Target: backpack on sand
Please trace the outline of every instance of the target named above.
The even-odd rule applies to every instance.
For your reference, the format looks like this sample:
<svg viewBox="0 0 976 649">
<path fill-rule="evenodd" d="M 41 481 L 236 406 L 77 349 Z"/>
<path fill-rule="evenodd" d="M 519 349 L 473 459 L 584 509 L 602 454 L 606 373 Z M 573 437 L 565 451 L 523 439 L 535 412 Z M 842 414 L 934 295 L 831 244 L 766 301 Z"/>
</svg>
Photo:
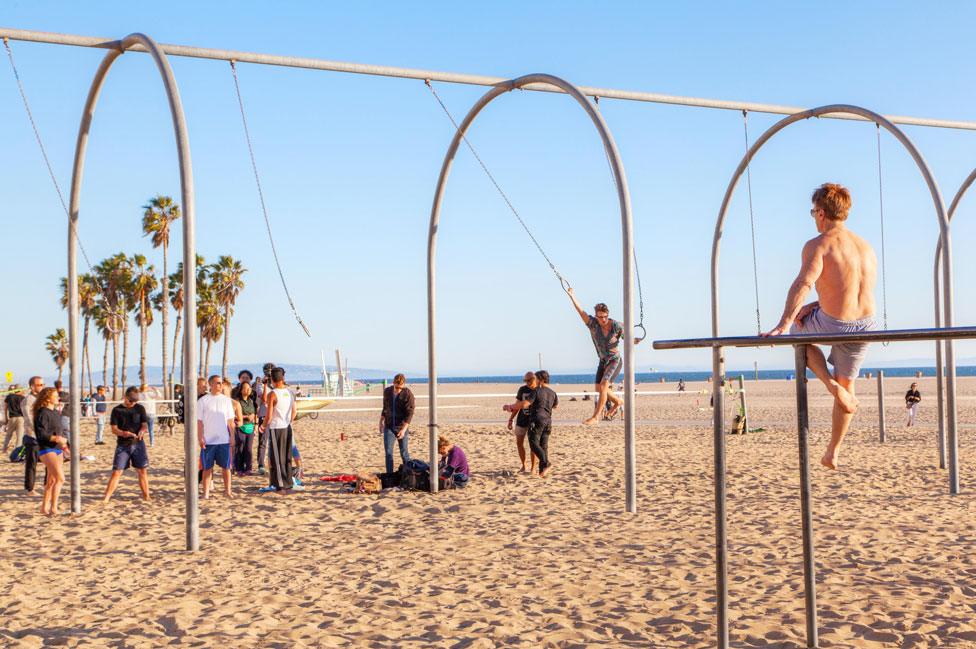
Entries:
<svg viewBox="0 0 976 649">
<path fill-rule="evenodd" d="M 409 462 L 401 466 L 399 470 L 400 474 L 400 485 L 401 489 L 407 490 L 430 491 L 429 465 L 424 461 L 415 459 L 411 459 Z"/>
</svg>

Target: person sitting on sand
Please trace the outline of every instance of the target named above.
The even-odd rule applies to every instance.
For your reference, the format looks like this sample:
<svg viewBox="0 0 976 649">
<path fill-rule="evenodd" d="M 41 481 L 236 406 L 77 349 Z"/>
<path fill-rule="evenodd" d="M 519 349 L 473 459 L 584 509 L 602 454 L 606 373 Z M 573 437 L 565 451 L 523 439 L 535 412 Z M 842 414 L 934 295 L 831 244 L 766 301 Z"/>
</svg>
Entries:
<svg viewBox="0 0 976 649">
<path fill-rule="evenodd" d="M 583 421 L 585 425 L 594 424 L 604 413 L 605 404 L 610 403 L 610 410 L 606 412 L 605 419 L 612 419 L 622 405 L 622 400 L 613 393 L 612 384 L 622 368 L 622 359 L 619 352 L 619 345 L 623 338 L 624 333 L 622 325 L 609 317 L 609 309 L 605 303 L 598 303 L 594 308 L 595 314 L 591 316 L 582 307 L 575 296 L 574 290 L 570 287 L 567 292 L 577 312 L 589 330 L 599 358 L 594 387 L 598 395 L 592 416 Z"/>
<path fill-rule="evenodd" d="M 777 326 L 763 335 L 774 336 L 783 334 L 852 333 L 876 329 L 874 289 L 876 279 L 877 263 L 874 251 L 865 240 L 847 229 L 845 222 L 852 204 L 850 192 L 840 184 L 826 183 L 813 192 L 811 214 L 819 235 L 803 246 L 801 268 L 788 293 L 783 314 Z M 806 345 L 806 364 L 834 397 L 830 443 L 820 462 L 828 469 L 837 469 L 840 447 L 858 405 L 854 392 L 854 383 L 868 347 L 865 342 L 833 345 L 827 359 L 816 345 Z M 819 301 L 803 305 L 803 299 L 815 285 Z M 835 368 L 832 375 L 827 367 L 828 361 Z"/>
<path fill-rule="evenodd" d="M 508 430 L 514 431 L 518 453 L 521 463 L 520 473 L 526 473 L 526 457 L 525 440 L 529 429 L 530 419 L 530 413 L 529 408 L 512 410 L 507 424 Z M 516 401 L 522 401 L 535 390 L 538 384 L 535 374 L 530 371 L 524 375 L 524 385 L 519 387 L 516 396 Z M 536 456 L 530 453 L 531 466 L 528 473 L 535 473 Z"/>
<path fill-rule="evenodd" d="M 37 446 L 36 452 L 38 458 L 43 464 L 47 472 L 44 487 L 41 509 L 42 514 L 52 516 L 58 514 L 58 500 L 65 480 L 63 468 L 63 455 L 68 443 L 62 429 L 58 390 L 54 388 L 43 388 L 38 394 L 32 406 L 33 431 Z"/>
<path fill-rule="evenodd" d="M 214 464 L 221 466 L 224 486 L 224 495 L 228 498 L 232 498 L 231 485 L 231 459 L 235 445 L 234 434 L 236 418 L 232 400 L 223 393 L 223 379 L 218 375 L 212 375 L 208 381 L 210 392 L 198 400 L 197 411 L 197 426 L 200 449 L 200 458 L 202 470 L 203 498 L 208 500 L 212 483 Z"/>
<path fill-rule="evenodd" d="M 150 498 L 148 476 L 149 458 L 144 438 L 148 431 L 149 417 L 144 407 L 140 402 L 140 390 L 132 385 L 126 389 L 122 403 L 112 409 L 110 419 L 111 430 L 117 437 L 117 444 L 113 461 L 113 469 L 103 497 L 103 503 L 108 503 L 117 487 L 123 472 L 130 466 L 136 469 L 139 484 L 143 500 L 148 502 Z"/>
<path fill-rule="evenodd" d="M 538 382 L 536 389 L 522 400 L 503 406 L 503 410 L 510 412 L 528 408 L 530 413 L 530 426 L 528 434 L 530 448 L 539 461 L 539 477 L 547 478 L 552 466 L 548 458 L 548 441 L 551 431 L 551 424 L 552 410 L 558 406 L 558 397 L 554 391 L 548 387 L 549 373 L 543 369 L 534 373 Z"/>
<path fill-rule="evenodd" d="M 440 457 L 438 468 L 439 474 L 441 478 L 453 477 L 455 485 L 459 487 L 466 485 L 471 474 L 466 456 L 462 449 L 443 436 L 438 437 L 438 453 Z"/>
</svg>

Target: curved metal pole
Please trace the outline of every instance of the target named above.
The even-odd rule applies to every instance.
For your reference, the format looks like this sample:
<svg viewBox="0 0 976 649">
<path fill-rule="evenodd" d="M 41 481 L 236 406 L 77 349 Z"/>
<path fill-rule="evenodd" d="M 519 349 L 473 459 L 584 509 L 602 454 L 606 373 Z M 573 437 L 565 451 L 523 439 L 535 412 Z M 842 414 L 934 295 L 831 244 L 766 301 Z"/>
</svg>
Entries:
<svg viewBox="0 0 976 649">
<path fill-rule="evenodd" d="M 946 468 L 945 407 L 943 380 L 944 370 L 942 341 L 936 341 L 936 374 L 938 430 L 938 441 L 940 468 Z M 942 289 L 939 270 L 941 265 L 942 249 L 942 241 L 940 236 L 936 249 L 934 260 L 934 276 L 935 314 L 936 326 L 938 327 L 941 319 L 940 300 Z M 976 169 L 974 169 L 964 181 L 957 192 L 950 205 L 947 215 L 950 222 L 955 214 L 957 207 L 970 187 L 976 180 Z"/>
<path fill-rule="evenodd" d="M 723 199 L 716 223 L 712 247 L 711 276 L 712 337 L 719 337 L 719 279 L 718 268 L 720 244 L 726 214 L 738 182 L 756 153 L 777 133 L 793 123 L 828 114 L 841 113 L 860 116 L 886 129 L 904 146 L 914 160 L 930 191 L 940 228 L 940 241 L 945 241 L 945 252 L 942 269 L 945 289 L 944 298 L 945 327 L 952 327 L 952 302 L 951 243 L 949 236 L 949 222 L 940 190 L 926 162 L 909 138 L 889 120 L 872 111 L 854 105 L 836 104 L 803 111 L 782 119 L 765 131 L 753 144 L 741 160 L 730 181 Z M 716 554 L 718 594 L 719 647 L 728 647 L 727 603 L 728 599 L 726 574 L 727 546 L 725 499 L 725 438 L 722 419 L 722 388 L 720 383 L 724 374 L 724 363 L 721 348 L 714 348 L 713 353 L 713 391 L 714 395 L 713 426 L 715 453 L 716 527 Z M 949 411 L 948 426 L 951 459 L 950 476 L 950 493 L 958 493 L 958 476 L 953 449 L 956 433 L 955 404 L 955 371 L 953 343 L 948 339 L 945 344 L 946 358 L 949 368 L 947 382 Z M 797 376 L 796 381 L 804 380 L 805 376 Z"/>
<path fill-rule="evenodd" d="M 119 42 L 119 49 L 108 52 L 102 61 L 93 79 L 82 115 L 75 152 L 69 209 L 68 264 L 69 310 L 70 414 L 71 418 L 72 510 L 79 513 L 81 508 L 79 455 L 80 391 L 79 345 L 75 344 L 78 330 L 79 312 L 76 254 L 78 221 L 86 152 L 95 108 L 107 74 L 115 60 L 127 49 L 138 44 L 153 57 L 165 88 L 172 117 L 180 170 L 181 198 L 183 214 L 184 290 L 184 320 L 189 323 L 196 321 L 195 225 L 194 192 L 188 133 L 177 84 L 168 60 L 152 38 L 135 32 Z M 183 379 L 184 383 L 185 461 L 186 513 L 186 548 L 193 551 L 199 550 L 199 537 L 196 469 L 199 452 L 196 431 L 196 355 L 191 326 L 184 333 Z"/>
<path fill-rule="evenodd" d="M 428 242 L 427 275 L 429 403 L 430 421 L 429 425 L 430 463 L 433 473 L 437 464 L 437 376 L 436 353 L 436 245 L 440 212 L 447 181 L 458 149 L 468 129 L 481 110 L 500 95 L 533 83 L 545 83 L 559 88 L 578 102 L 590 118 L 600 135 L 614 175 L 622 223 L 622 252 L 624 331 L 624 377 L 625 473 L 626 507 L 628 512 L 636 512 L 636 461 L 634 427 L 635 415 L 632 405 L 634 386 L 634 353 L 632 288 L 633 266 L 632 222 L 630 198 L 625 172 L 614 139 L 602 117 L 576 86 L 558 77 L 546 74 L 530 74 L 496 85 L 477 101 L 465 117 L 454 136 L 443 161 L 432 206 Z M 437 479 L 431 479 L 431 492 L 437 491 Z"/>
</svg>

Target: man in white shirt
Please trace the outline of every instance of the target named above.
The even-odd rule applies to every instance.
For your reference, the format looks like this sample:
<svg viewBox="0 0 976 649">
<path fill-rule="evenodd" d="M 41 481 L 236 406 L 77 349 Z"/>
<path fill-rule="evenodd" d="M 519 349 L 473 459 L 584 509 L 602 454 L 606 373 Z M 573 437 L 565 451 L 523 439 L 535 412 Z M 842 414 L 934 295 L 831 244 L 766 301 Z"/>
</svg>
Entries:
<svg viewBox="0 0 976 649">
<path fill-rule="evenodd" d="M 145 383 L 140 386 L 139 395 L 139 402 L 145 409 L 148 419 L 148 429 L 149 447 L 154 446 L 155 434 L 155 427 L 157 420 L 157 412 L 156 401 L 158 398 L 158 394 L 155 388 L 150 387 Z"/>
<path fill-rule="evenodd" d="M 201 452 L 203 498 L 208 499 L 212 481 L 214 464 L 221 466 L 224 485 L 224 495 L 229 498 L 233 497 L 231 491 L 231 458 L 233 454 L 235 419 L 235 413 L 231 398 L 223 394 L 223 379 L 218 375 L 213 375 L 208 379 L 209 392 L 198 400 L 197 407 L 198 435 Z"/>
</svg>

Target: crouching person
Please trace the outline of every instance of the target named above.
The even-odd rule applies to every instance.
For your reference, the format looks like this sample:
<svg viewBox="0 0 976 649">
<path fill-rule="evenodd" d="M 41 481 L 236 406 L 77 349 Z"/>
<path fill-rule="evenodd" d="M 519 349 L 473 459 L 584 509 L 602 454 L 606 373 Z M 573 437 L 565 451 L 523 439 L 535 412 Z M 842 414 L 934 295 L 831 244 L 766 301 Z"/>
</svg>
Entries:
<svg viewBox="0 0 976 649">
<path fill-rule="evenodd" d="M 440 436 L 438 440 L 438 452 L 440 456 L 438 467 L 439 472 L 440 488 L 462 488 L 466 486 L 470 478 L 470 470 L 466 456 L 460 447 L 451 443 L 447 437 Z"/>
</svg>

